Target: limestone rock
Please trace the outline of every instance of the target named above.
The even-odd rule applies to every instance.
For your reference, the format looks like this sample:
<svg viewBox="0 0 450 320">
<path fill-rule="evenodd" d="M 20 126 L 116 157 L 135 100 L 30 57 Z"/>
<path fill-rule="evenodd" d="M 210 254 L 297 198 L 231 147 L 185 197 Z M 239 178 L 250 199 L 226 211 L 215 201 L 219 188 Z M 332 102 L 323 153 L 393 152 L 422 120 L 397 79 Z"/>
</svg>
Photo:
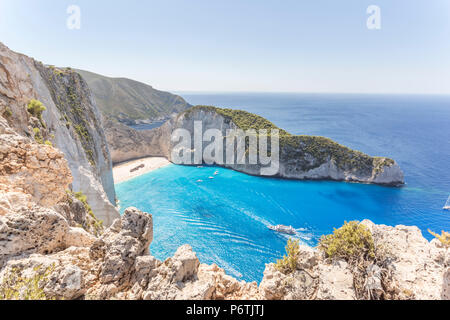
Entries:
<svg viewBox="0 0 450 320">
<path fill-rule="evenodd" d="M 50 66 L 46 66 L 26 56 L 12 51 L 0 42 L 0 113 L 7 107 L 12 114 L 7 121 L 11 128 L 0 129 L 0 133 L 7 133 L 13 129 L 20 135 L 24 137 L 33 137 L 33 126 L 42 126 L 39 121 L 28 113 L 26 107 L 30 100 L 36 99 L 42 102 L 46 109 L 42 116 L 46 128 L 40 128 L 46 140 L 51 140 L 52 144 L 60 150 L 67 162 L 73 179 L 71 182 L 73 191 L 81 191 L 88 196 L 88 201 L 99 219 L 103 220 L 107 227 L 120 215 L 115 208 L 115 193 L 112 172 L 112 164 L 105 136 L 101 124 L 101 116 L 98 111 L 87 84 L 78 74 L 68 69 L 60 69 Z M 62 164 L 58 153 L 58 159 L 53 159 L 51 154 L 47 154 L 48 158 L 42 153 L 35 152 L 31 149 L 32 153 L 27 155 L 25 168 L 35 170 L 42 168 L 51 168 L 47 179 L 56 179 L 54 173 Z M 9 157 L 7 166 L 2 170 L 21 170 L 21 156 L 17 160 Z M 49 203 L 44 202 L 54 200 L 42 198 L 43 205 L 48 207 Z M 48 181 L 47 187 L 54 188 L 53 181 Z M 39 183 L 34 191 L 39 196 Z M 42 151 L 51 150 L 42 145 Z M 45 185 L 47 181 L 43 181 L 41 185 Z M 58 199 L 58 193 L 54 199 Z"/>
<path fill-rule="evenodd" d="M 344 261 L 340 261 L 333 263 L 323 263 L 319 265 L 318 273 L 320 273 L 318 290 L 316 298 L 320 300 L 354 300 L 356 297 L 353 286 L 353 275 L 346 262 Z"/>
<path fill-rule="evenodd" d="M 448 274 L 450 267 L 449 249 L 439 245 L 437 240 L 429 242 L 423 237 L 421 231 L 416 227 L 399 226 L 393 227 L 382 225 L 376 225 L 370 221 L 366 220 L 361 222 L 371 230 L 376 244 L 384 248 L 393 259 L 390 263 L 389 267 L 392 271 L 392 281 L 398 289 L 399 297 L 403 299 L 437 299 L 448 298 Z"/>
<path fill-rule="evenodd" d="M 115 221 L 112 226 L 108 229 L 100 239 L 95 242 L 91 248 L 91 257 L 103 259 L 101 267 L 101 282 L 104 284 L 115 282 L 119 285 L 125 285 L 128 283 L 136 258 L 148 253 L 150 244 L 153 239 L 153 223 L 152 216 L 146 213 L 141 212 L 135 208 L 128 208 L 125 212 L 122 218 Z"/>
<path fill-rule="evenodd" d="M 317 288 L 318 282 L 317 266 L 318 266 L 320 259 L 320 254 L 315 250 L 306 246 L 300 245 L 299 248 L 300 251 L 297 263 L 297 270 L 287 275 L 277 270 L 274 264 L 267 264 L 264 273 L 264 277 L 259 287 L 260 293 L 263 299 L 272 300 L 306 300 L 313 299 Z"/>
<path fill-rule="evenodd" d="M 73 180 L 62 153 L 52 147 L 44 145 L 39 145 L 11 131 L 8 134 L 0 134 L 0 194 L 3 194 L 0 206 L 5 209 L 0 209 L 0 213 L 9 210 L 13 211 L 18 208 L 18 203 L 34 202 L 42 206 L 49 207 L 55 205 L 65 197 L 65 191 Z M 6 124 L 2 125 L 9 128 Z"/>
<path fill-rule="evenodd" d="M 0 216 L 0 245 L 1 249 L 0 262 L 0 267 L 8 260 L 14 257 L 21 256 L 25 256 L 36 253 L 45 255 L 61 251 L 69 247 L 74 246 L 82 247 L 91 244 L 94 240 L 93 236 L 81 229 L 71 229 L 66 219 L 56 212 L 50 209 L 35 206 L 30 209 L 23 208 L 17 212 L 8 214 L 4 216 Z"/>
</svg>

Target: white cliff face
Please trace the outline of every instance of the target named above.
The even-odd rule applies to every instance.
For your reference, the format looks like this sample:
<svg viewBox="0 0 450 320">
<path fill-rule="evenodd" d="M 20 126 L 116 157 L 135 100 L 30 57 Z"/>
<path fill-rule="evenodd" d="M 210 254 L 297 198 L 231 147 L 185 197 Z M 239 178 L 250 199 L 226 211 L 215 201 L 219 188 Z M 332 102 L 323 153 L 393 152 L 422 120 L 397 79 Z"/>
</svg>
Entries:
<svg viewBox="0 0 450 320">
<path fill-rule="evenodd" d="M 280 169 L 276 177 L 305 180 L 329 180 L 346 181 L 392 185 L 400 185 L 404 183 L 404 176 L 398 164 L 385 158 L 373 158 L 334 143 L 328 139 L 317 137 L 301 137 L 291 136 L 291 142 L 284 142 L 280 139 Z M 219 129 L 225 138 L 227 129 L 240 129 L 233 121 L 210 109 L 195 108 L 179 115 L 163 126 L 166 137 L 159 141 L 166 141 L 169 147 L 165 155 L 170 160 L 174 145 L 170 140 L 170 135 L 175 129 L 182 128 L 187 129 L 194 137 L 194 121 L 201 121 L 203 125 L 203 132 L 209 129 Z M 261 165 L 223 165 L 232 169 L 253 175 L 261 175 Z"/>
<path fill-rule="evenodd" d="M 169 135 L 164 130 L 167 126 L 150 130 L 137 131 L 129 127 L 114 120 L 106 119 L 103 122 L 105 133 L 111 155 L 112 161 L 115 164 L 146 157 L 166 157 L 168 153 L 168 145 L 166 140 Z"/>
<path fill-rule="evenodd" d="M 89 202 L 99 219 L 103 220 L 106 226 L 110 225 L 119 215 L 115 207 L 115 193 L 112 172 L 112 165 L 105 136 L 102 129 L 100 116 L 89 90 L 83 79 L 77 74 L 70 71 L 63 71 L 43 65 L 26 56 L 13 52 L 0 43 L 0 112 L 7 109 L 11 111 L 11 115 L 7 119 L 10 125 L 20 134 L 24 136 L 33 137 L 33 131 L 29 124 L 32 120 L 26 109 L 28 102 L 32 99 L 40 100 L 47 110 L 42 115 L 46 128 L 41 131 L 45 138 L 62 151 L 73 176 L 72 189 L 86 194 Z"/>
<path fill-rule="evenodd" d="M 292 136 L 286 140 L 281 140 L 279 172 L 274 176 L 289 179 L 312 180 L 330 180 L 369 183 L 398 186 L 404 184 L 404 175 L 398 164 L 394 161 L 386 158 L 373 158 L 335 143 L 325 138 L 317 137 L 306 137 Z M 188 130 L 194 137 L 194 121 L 201 121 L 204 132 L 210 129 L 219 129 L 225 138 L 227 130 L 235 130 L 240 129 L 233 121 L 210 109 L 197 107 L 180 114 L 170 120 L 161 127 L 153 130 L 141 131 L 136 131 L 124 125 L 109 120 L 105 126 L 105 130 L 112 154 L 113 162 L 117 163 L 144 157 L 152 156 L 165 157 L 172 161 L 172 152 L 175 146 L 171 139 L 172 133 L 177 129 L 182 128 Z M 257 176 L 264 175 L 260 165 L 241 164 L 225 164 L 224 167 Z M 203 159 L 215 163 L 214 159 Z M 204 142 L 204 146 L 209 144 Z"/>
</svg>

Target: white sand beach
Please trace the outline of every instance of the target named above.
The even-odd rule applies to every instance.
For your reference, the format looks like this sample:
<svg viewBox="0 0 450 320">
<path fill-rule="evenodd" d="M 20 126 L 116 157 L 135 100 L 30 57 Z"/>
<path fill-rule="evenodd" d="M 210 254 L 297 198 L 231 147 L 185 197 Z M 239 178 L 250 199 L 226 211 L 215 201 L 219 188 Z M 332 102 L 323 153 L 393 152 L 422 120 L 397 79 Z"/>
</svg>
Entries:
<svg viewBox="0 0 450 320">
<path fill-rule="evenodd" d="M 171 163 L 165 158 L 159 157 L 150 157 L 131 161 L 119 164 L 113 167 L 113 175 L 115 184 L 127 181 L 134 178 L 152 171 L 166 166 Z"/>
</svg>

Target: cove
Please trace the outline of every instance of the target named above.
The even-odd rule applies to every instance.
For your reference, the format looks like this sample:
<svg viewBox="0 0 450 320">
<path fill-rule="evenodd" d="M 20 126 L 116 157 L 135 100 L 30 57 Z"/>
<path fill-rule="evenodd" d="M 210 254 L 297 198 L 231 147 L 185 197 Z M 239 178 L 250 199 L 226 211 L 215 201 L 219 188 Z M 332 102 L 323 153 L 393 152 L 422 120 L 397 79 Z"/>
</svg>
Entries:
<svg viewBox="0 0 450 320">
<path fill-rule="evenodd" d="M 248 281 L 261 281 L 265 265 L 282 257 L 289 236 L 276 233 L 268 229 L 269 225 L 280 224 L 291 225 L 299 231 L 296 236 L 303 244 L 315 246 L 322 235 L 330 233 L 346 221 L 369 219 L 378 224 L 396 225 L 400 224 L 417 225 L 425 231 L 429 224 L 422 216 L 414 215 L 415 204 L 419 198 L 427 196 L 427 191 L 414 188 L 393 188 L 380 186 L 337 182 L 296 181 L 257 177 L 222 168 L 212 167 L 201 168 L 171 165 L 115 186 L 122 210 L 128 207 L 133 206 L 152 214 L 154 219 L 154 240 L 150 248 L 152 255 L 161 260 L 173 255 L 178 247 L 190 243 L 202 263 L 210 264 L 214 263 L 225 269 L 229 275 Z M 207 179 L 218 170 L 219 174 L 213 179 Z"/>
</svg>

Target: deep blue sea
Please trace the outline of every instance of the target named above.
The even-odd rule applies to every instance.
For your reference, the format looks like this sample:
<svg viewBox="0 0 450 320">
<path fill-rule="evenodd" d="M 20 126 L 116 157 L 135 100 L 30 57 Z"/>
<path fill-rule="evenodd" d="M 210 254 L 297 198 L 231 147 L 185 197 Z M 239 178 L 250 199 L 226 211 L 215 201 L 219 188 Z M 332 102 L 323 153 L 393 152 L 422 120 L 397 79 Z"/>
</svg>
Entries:
<svg viewBox="0 0 450 320">
<path fill-rule="evenodd" d="M 272 232 L 266 226 L 277 224 L 291 225 L 298 229 L 298 237 L 303 243 L 314 246 L 321 235 L 330 233 L 346 221 L 369 219 L 379 224 L 395 225 L 399 224 L 419 226 L 426 238 L 432 238 L 427 229 L 435 231 L 450 230 L 450 212 L 442 209 L 450 193 L 450 96 L 389 95 L 280 94 L 180 94 L 190 103 L 242 109 L 264 116 L 278 126 L 294 134 L 321 135 L 371 155 L 392 157 L 399 163 L 405 174 L 407 184 L 403 189 L 350 183 L 289 181 L 255 177 L 225 169 L 186 167 L 171 165 L 116 186 L 121 208 L 134 206 L 153 214 L 155 239 L 151 246 L 152 254 L 162 260 L 172 255 L 180 245 L 190 244 L 203 263 L 216 263 L 231 275 L 247 281 L 261 281 L 265 263 L 273 262 L 282 256 L 288 237 Z M 219 173 L 213 181 L 208 179 L 217 169 Z M 200 178 L 205 182 L 196 183 Z"/>
</svg>

